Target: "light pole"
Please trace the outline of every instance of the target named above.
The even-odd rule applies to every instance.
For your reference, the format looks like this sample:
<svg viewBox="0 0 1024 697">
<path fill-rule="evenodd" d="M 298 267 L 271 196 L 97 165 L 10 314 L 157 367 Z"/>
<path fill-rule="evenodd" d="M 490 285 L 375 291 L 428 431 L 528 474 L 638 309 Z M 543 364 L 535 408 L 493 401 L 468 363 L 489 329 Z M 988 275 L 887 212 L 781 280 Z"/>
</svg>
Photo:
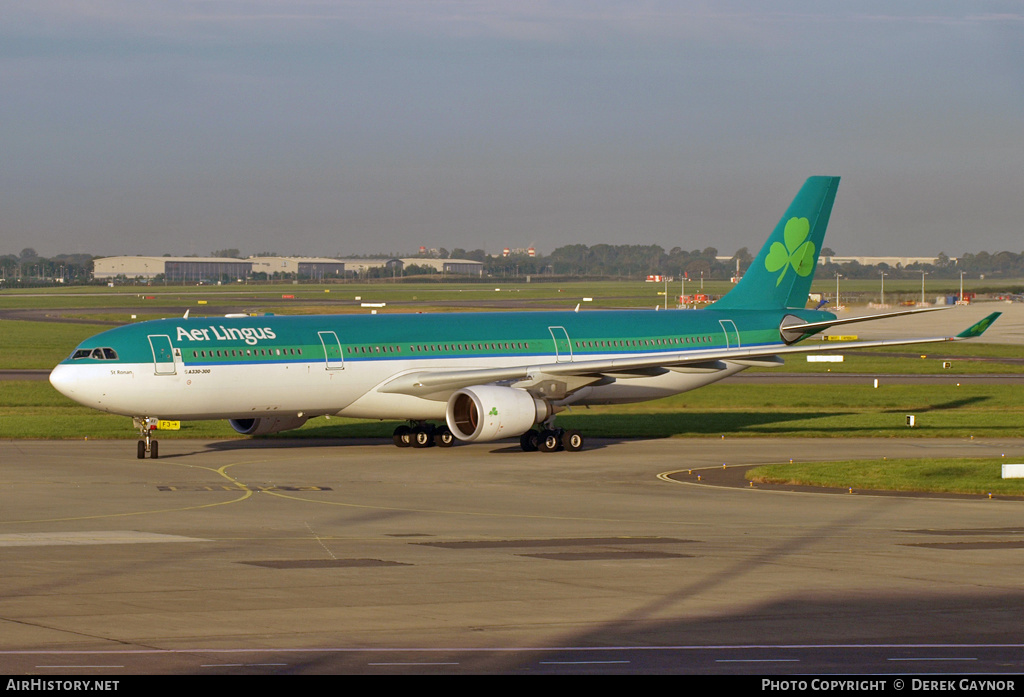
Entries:
<svg viewBox="0 0 1024 697">
<path fill-rule="evenodd" d="M 881 279 L 881 304 L 884 308 L 885 303 L 884 302 L 884 278 L 886 274 L 884 271 L 880 271 Z"/>
<path fill-rule="evenodd" d="M 927 272 L 922 271 L 922 289 L 921 302 L 923 306 L 925 303 L 925 276 L 928 275 Z"/>
<path fill-rule="evenodd" d="M 841 303 L 840 298 L 840 288 L 839 279 L 842 277 L 840 273 L 836 272 L 836 293 L 835 304 L 836 308 L 840 307 Z"/>
<path fill-rule="evenodd" d="M 959 296 L 958 301 L 959 299 L 959 304 L 962 304 L 964 299 L 963 294 L 963 279 L 965 272 L 961 270 L 960 275 L 960 289 Z"/>
</svg>

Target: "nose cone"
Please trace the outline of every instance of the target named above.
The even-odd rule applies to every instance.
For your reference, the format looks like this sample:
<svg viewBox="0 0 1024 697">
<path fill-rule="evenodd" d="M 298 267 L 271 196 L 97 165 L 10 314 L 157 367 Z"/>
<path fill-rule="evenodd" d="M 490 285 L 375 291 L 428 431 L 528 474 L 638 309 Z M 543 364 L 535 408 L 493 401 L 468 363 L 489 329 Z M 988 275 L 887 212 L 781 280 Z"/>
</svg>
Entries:
<svg viewBox="0 0 1024 697">
<path fill-rule="evenodd" d="M 49 377 L 49 381 L 54 388 L 63 395 L 72 399 L 76 399 L 75 390 L 75 382 L 74 369 L 70 366 L 62 364 L 53 369 Z"/>
</svg>

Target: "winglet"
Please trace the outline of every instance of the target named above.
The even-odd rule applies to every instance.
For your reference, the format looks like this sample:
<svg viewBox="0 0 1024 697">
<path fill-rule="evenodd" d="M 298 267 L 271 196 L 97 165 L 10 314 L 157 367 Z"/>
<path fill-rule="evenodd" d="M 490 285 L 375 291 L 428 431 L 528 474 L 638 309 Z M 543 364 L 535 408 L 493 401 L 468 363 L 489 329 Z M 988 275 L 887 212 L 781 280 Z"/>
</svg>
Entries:
<svg viewBox="0 0 1024 697">
<path fill-rule="evenodd" d="M 1000 312 L 994 312 L 976 323 L 956 336 L 957 339 L 962 339 L 975 338 L 981 336 L 1002 313 Z"/>
</svg>

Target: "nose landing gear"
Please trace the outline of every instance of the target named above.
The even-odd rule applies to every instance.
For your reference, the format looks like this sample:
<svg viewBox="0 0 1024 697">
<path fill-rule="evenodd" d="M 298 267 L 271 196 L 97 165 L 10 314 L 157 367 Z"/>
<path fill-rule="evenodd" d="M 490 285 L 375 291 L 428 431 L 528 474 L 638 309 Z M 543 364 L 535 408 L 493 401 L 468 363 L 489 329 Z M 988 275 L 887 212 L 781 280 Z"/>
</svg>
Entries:
<svg viewBox="0 0 1024 697">
<path fill-rule="evenodd" d="M 157 418 L 133 417 L 133 423 L 140 433 L 140 439 L 137 444 L 137 459 L 144 459 L 148 452 L 151 459 L 158 459 L 158 441 L 152 438 L 152 432 L 157 429 Z"/>
</svg>

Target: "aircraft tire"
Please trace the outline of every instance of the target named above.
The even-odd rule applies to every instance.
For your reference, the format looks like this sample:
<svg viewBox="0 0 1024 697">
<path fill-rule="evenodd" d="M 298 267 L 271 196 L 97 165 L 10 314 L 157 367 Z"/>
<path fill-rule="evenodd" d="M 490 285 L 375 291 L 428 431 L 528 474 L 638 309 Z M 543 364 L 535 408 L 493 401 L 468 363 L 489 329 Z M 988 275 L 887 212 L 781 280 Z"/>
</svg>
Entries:
<svg viewBox="0 0 1024 697">
<path fill-rule="evenodd" d="M 539 447 L 540 434 L 535 429 L 530 429 L 521 435 L 520 440 L 521 449 L 525 452 L 536 452 Z"/>
<path fill-rule="evenodd" d="M 417 427 L 412 429 L 411 436 L 411 443 L 414 448 L 424 448 L 431 447 L 434 443 L 433 433 L 427 428 Z"/>
<path fill-rule="evenodd" d="M 561 439 L 562 445 L 565 450 L 569 452 L 577 452 L 583 449 L 584 443 L 584 439 L 580 431 L 573 429 L 569 429 L 564 432 Z"/>
<path fill-rule="evenodd" d="M 158 459 L 158 441 L 152 439 L 150 447 L 150 459 Z"/>
<path fill-rule="evenodd" d="M 145 440 L 139 440 L 137 444 L 137 459 L 144 459 L 146 452 Z"/>
<path fill-rule="evenodd" d="M 393 441 L 395 446 L 402 448 L 410 447 L 412 443 L 411 438 L 412 429 L 406 425 L 400 425 L 393 431 Z"/>
<path fill-rule="evenodd" d="M 435 433 L 433 438 L 434 442 L 434 445 L 441 447 L 451 447 L 455 441 L 455 437 L 447 426 L 445 426 L 438 429 Z"/>
<path fill-rule="evenodd" d="M 538 446 L 539 452 L 554 452 L 561 449 L 562 445 L 559 430 L 545 430 L 540 435 Z"/>
</svg>

